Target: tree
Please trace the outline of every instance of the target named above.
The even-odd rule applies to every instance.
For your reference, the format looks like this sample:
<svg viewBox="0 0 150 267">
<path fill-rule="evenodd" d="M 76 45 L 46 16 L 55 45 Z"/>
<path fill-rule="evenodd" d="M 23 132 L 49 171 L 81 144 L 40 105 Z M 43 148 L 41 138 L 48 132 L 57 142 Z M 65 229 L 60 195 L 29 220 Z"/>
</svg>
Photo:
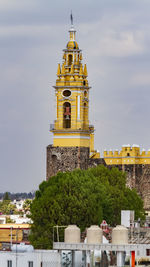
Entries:
<svg viewBox="0 0 150 267">
<path fill-rule="evenodd" d="M 10 200 L 2 200 L 4 201 L 0 202 L 0 212 L 3 214 L 9 215 L 10 214 L 17 214 L 17 211 L 15 205 L 10 203 Z"/>
<path fill-rule="evenodd" d="M 11 200 L 8 192 L 6 192 L 3 197 L 3 200 Z"/>
<path fill-rule="evenodd" d="M 11 203 L 10 194 L 9 192 L 6 192 L 3 197 L 3 201 L 0 202 L 0 213 L 8 215 L 13 214 L 19 214 L 21 213 L 19 210 L 18 212 L 15 205 Z"/>
<path fill-rule="evenodd" d="M 40 184 L 39 188 L 31 205 L 31 218 L 33 221 L 33 225 L 31 226 L 31 230 L 30 240 L 35 248 L 43 248 L 47 249 L 52 247 L 52 240 L 53 226 L 58 225 L 63 226 L 61 225 L 77 224 L 81 229 L 81 231 L 93 224 L 99 225 L 104 218 L 110 225 L 120 224 L 120 215 L 121 209 L 134 209 L 136 216 L 143 218 L 144 214 L 143 205 L 142 201 L 135 191 L 125 187 L 126 179 L 125 174 L 114 168 L 110 170 L 100 165 L 98 167 L 85 170 L 75 170 L 71 172 L 61 173 Z"/>
<path fill-rule="evenodd" d="M 30 206 L 32 202 L 32 200 L 31 199 L 27 199 L 24 201 L 23 208 L 24 212 L 26 213 L 30 213 Z"/>
</svg>

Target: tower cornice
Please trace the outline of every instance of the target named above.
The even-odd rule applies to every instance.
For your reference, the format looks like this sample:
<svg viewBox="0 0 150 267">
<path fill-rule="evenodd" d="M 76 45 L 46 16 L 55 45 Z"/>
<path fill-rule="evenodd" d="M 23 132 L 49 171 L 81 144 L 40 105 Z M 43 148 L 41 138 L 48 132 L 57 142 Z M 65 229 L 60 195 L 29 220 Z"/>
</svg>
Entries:
<svg viewBox="0 0 150 267">
<path fill-rule="evenodd" d="M 67 86 L 69 85 L 65 86 L 66 85 L 62 86 L 54 86 L 52 87 L 56 89 L 63 88 L 73 88 L 86 89 L 91 89 L 91 87 L 87 86 L 74 86 L 76 85 L 72 86 L 73 85 Z"/>
</svg>

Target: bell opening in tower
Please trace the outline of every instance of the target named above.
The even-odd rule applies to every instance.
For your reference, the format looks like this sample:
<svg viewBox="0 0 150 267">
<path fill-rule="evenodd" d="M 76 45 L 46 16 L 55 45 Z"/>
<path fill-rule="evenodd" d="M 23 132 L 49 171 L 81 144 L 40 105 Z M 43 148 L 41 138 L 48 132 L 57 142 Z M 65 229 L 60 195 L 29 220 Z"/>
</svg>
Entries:
<svg viewBox="0 0 150 267">
<path fill-rule="evenodd" d="M 83 117 L 83 127 L 85 130 L 86 126 L 86 106 L 87 108 L 86 103 L 84 103 Z"/>
<path fill-rule="evenodd" d="M 63 105 L 63 128 L 71 128 L 71 104 L 69 102 L 65 102 Z"/>
<path fill-rule="evenodd" d="M 68 65 L 71 65 L 72 63 L 72 57 L 71 53 L 68 57 Z"/>
</svg>

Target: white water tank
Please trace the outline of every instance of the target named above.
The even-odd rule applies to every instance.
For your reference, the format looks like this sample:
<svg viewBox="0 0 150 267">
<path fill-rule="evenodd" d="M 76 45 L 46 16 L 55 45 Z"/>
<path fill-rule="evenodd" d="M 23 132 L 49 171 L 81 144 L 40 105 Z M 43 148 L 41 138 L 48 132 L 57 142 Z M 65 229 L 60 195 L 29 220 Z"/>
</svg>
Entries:
<svg viewBox="0 0 150 267">
<path fill-rule="evenodd" d="M 101 244 L 102 242 L 102 230 L 99 226 L 95 225 L 90 226 L 87 230 L 87 243 L 90 244 Z"/>
<path fill-rule="evenodd" d="M 65 230 L 65 243 L 80 243 L 80 228 L 79 228 L 75 225 L 69 225 Z"/>
<path fill-rule="evenodd" d="M 128 244 L 128 229 L 125 227 L 121 225 L 117 225 L 114 229 L 113 227 L 112 234 L 112 244 Z"/>
<path fill-rule="evenodd" d="M 33 252 L 34 250 L 33 246 L 31 245 L 25 245 L 25 243 L 21 243 L 19 244 L 14 244 L 11 246 L 11 250 L 14 252 L 18 251 L 19 252 Z"/>
</svg>

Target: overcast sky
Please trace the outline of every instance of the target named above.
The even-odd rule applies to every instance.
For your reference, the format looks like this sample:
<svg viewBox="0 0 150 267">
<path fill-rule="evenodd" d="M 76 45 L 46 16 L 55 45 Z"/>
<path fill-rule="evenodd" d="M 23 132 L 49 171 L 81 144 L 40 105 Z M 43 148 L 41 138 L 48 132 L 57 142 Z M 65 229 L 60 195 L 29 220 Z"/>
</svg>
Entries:
<svg viewBox="0 0 150 267">
<path fill-rule="evenodd" d="M 78 0 L 74 1 L 68 0 L 0 0 L 0 130 L 0 192 L 9 191 L 13 192 L 22 191 L 29 191 L 37 189 L 40 182 L 46 178 L 46 146 L 52 143 L 52 135 L 49 131 L 49 125 L 55 118 L 54 90 L 51 86 L 55 85 L 57 64 L 62 62 L 62 51 L 66 46 L 69 36 L 68 32 L 70 25 L 70 12 L 72 8 L 74 19 L 74 24 L 77 31 L 76 38 L 80 48 L 83 52 L 84 63 L 87 63 L 89 82 L 92 87 L 90 94 L 90 122 L 95 125 L 95 148 L 99 150 L 102 157 L 104 149 L 121 149 L 122 144 L 138 144 L 146 150 L 150 148 L 150 125 L 149 121 L 150 107 L 150 0 Z"/>
</svg>

